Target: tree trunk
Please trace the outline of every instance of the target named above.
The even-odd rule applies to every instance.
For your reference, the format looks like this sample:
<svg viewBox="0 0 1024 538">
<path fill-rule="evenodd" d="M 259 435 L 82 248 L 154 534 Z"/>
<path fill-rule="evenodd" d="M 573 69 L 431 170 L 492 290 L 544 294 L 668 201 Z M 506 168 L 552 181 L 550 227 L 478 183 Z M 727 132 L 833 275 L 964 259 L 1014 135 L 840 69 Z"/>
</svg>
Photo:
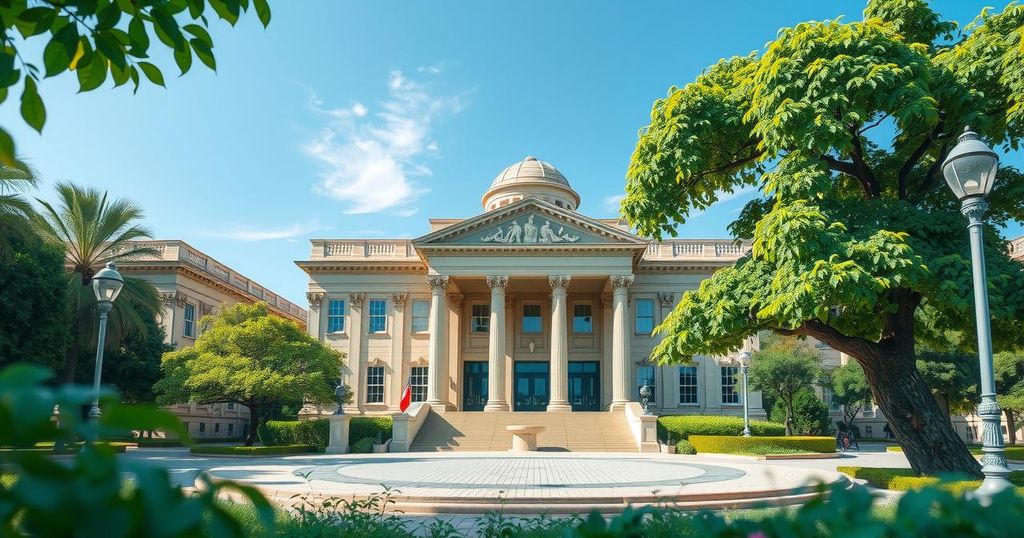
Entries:
<svg viewBox="0 0 1024 538">
<path fill-rule="evenodd" d="M 252 447 L 257 437 L 257 430 L 261 422 L 261 418 L 262 406 L 254 404 L 244 405 L 250 410 L 250 426 L 244 444 L 246 447 Z"/>
<path fill-rule="evenodd" d="M 1007 408 L 1004 412 L 1006 417 L 1008 437 L 1008 445 L 1016 445 L 1016 429 L 1014 412 Z"/>
<path fill-rule="evenodd" d="M 948 418 L 938 404 L 916 368 L 912 337 L 903 342 L 897 342 L 893 345 L 879 344 L 867 346 L 859 354 L 854 356 L 863 367 L 872 388 L 873 397 L 889 422 L 890 428 L 915 472 L 924 475 L 955 472 L 981 477 L 980 465 L 973 457 L 962 440 L 956 435 Z"/>
</svg>

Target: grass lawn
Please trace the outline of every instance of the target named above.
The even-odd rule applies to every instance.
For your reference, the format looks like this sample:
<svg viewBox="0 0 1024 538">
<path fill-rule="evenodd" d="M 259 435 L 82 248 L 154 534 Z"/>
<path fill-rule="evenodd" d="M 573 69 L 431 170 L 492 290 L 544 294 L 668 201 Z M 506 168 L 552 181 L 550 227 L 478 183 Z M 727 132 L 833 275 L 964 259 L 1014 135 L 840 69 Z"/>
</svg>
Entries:
<svg viewBox="0 0 1024 538">
<path fill-rule="evenodd" d="M 1005 448 L 1005 455 L 1008 460 L 1024 461 L 1024 446 L 1009 446 Z M 982 455 L 982 447 L 979 445 L 967 445 L 972 454 L 978 455 Z M 903 448 L 897 445 L 887 446 L 886 450 L 892 452 L 902 452 Z"/>
<path fill-rule="evenodd" d="M 944 477 L 918 476 L 911 469 L 840 466 L 836 470 L 855 478 L 865 480 L 869 485 L 884 489 L 904 491 L 919 489 L 926 486 L 940 485 L 958 493 L 975 489 L 981 484 L 981 480 L 964 480 L 955 476 Z M 1018 487 L 1018 491 L 1024 492 L 1024 471 L 1012 471 L 1009 480 Z"/>
<path fill-rule="evenodd" d="M 321 451 L 319 448 L 311 445 L 285 445 L 281 446 L 196 446 L 191 448 L 192 455 L 217 455 L 246 457 L 261 456 L 269 456 L 299 454 L 317 453 Z"/>
<path fill-rule="evenodd" d="M 0 452 L 54 452 L 54 442 L 41 442 L 36 444 L 31 448 L 26 448 L 4 447 L 0 448 Z M 115 452 L 124 453 L 129 446 L 135 446 L 135 443 L 114 441 L 99 443 L 111 447 Z M 84 443 L 80 442 L 65 447 L 63 452 L 76 452 L 80 450 Z"/>
</svg>

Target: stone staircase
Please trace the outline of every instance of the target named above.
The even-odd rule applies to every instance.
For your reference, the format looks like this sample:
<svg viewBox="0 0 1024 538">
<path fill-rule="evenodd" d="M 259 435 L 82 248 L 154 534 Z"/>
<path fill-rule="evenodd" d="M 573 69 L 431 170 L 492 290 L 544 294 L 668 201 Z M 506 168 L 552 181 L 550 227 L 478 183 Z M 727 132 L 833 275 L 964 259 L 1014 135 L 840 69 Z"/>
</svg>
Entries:
<svg viewBox="0 0 1024 538">
<path fill-rule="evenodd" d="M 541 412 L 448 412 L 441 414 L 431 411 L 410 447 L 410 452 L 463 451 L 508 451 L 511 447 L 512 435 L 506 431 L 506 426 L 514 424 L 545 425 L 545 431 L 538 435 L 538 447 L 539 451 L 620 452 L 638 452 L 637 444 L 630 430 L 624 413 L 598 412 L 553 413 Z"/>
</svg>

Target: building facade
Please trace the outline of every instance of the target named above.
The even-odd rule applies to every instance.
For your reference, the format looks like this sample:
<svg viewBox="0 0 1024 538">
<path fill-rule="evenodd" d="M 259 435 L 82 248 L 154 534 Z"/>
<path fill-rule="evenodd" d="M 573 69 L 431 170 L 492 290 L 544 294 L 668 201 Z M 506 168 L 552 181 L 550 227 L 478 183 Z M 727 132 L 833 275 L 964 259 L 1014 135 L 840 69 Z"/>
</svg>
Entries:
<svg viewBox="0 0 1024 538">
<path fill-rule="evenodd" d="M 295 262 L 309 275 L 309 333 L 347 356 L 342 378 L 354 395 L 347 413 L 385 414 L 397 411 L 404 385 L 411 384 L 413 400 L 429 402 L 433 410 L 575 412 L 617 410 L 640 398 L 640 386 L 653 387 L 653 406 L 661 413 L 742 414 L 740 368 L 734 357 L 696 357 L 691 365 L 658 366 L 648 360 L 657 341 L 651 331 L 668 315 L 684 291 L 694 289 L 716 269 L 734 264 L 750 246 L 726 240 L 672 240 L 658 243 L 634 234 L 620 221 L 591 218 L 577 211 L 581 200 L 564 176 L 550 164 L 528 157 L 500 172 L 482 198 L 483 213 L 469 219 L 430 219 L 428 233 L 416 239 L 315 239 L 309 259 Z M 760 394 L 750 394 L 750 411 L 762 417 Z M 335 411 L 307 408 L 305 416 Z"/>
<path fill-rule="evenodd" d="M 199 321 L 202 316 L 213 313 L 218 307 L 240 303 L 266 302 L 272 313 L 295 321 L 305 328 L 307 316 L 306 310 L 290 302 L 181 240 L 131 242 L 130 248 L 144 246 L 153 250 L 154 254 L 120 262 L 118 268 L 123 274 L 147 280 L 157 288 L 164 305 L 157 321 L 165 328 L 165 342 L 179 349 L 193 345 L 203 329 Z M 249 423 L 249 412 L 244 406 L 229 403 L 208 405 L 192 404 L 168 407 L 183 421 L 192 439 L 237 438 L 246 434 Z"/>
</svg>

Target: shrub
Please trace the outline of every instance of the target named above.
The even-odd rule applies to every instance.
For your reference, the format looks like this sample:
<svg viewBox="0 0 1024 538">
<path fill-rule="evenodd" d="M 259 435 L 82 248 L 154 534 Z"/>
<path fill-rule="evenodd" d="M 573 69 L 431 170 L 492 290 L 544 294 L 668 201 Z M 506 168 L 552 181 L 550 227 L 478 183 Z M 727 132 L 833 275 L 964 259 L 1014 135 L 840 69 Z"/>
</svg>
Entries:
<svg viewBox="0 0 1024 538">
<path fill-rule="evenodd" d="M 739 436 L 717 436 L 691 435 L 689 441 L 698 453 L 766 454 L 771 453 L 796 453 L 800 451 L 823 453 L 835 452 L 835 440 L 830 437 L 788 436 L 743 437 Z"/>
<path fill-rule="evenodd" d="M 673 415 L 658 417 L 658 424 L 659 438 L 666 439 L 669 434 L 675 439 L 686 439 L 691 435 L 711 435 L 736 436 L 741 435 L 743 428 L 743 421 L 742 417 L 701 415 Z M 780 436 L 785 434 L 785 424 L 753 420 L 749 422 L 751 433 L 756 436 Z"/>
<path fill-rule="evenodd" d="M 360 454 L 367 453 L 372 453 L 373 446 L 376 441 L 375 438 L 365 437 L 358 440 L 351 445 L 350 450 L 351 453 L 356 453 Z"/>
<path fill-rule="evenodd" d="M 800 435 L 826 435 L 833 432 L 833 423 L 826 405 L 811 389 L 804 389 L 794 394 L 793 405 L 794 418 L 793 433 Z M 784 404 L 781 400 L 777 400 L 771 410 L 770 416 L 772 420 L 785 420 L 786 412 Z"/>
<path fill-rule="evenodd" d="M 313 453 L 320 451 L 318 447 L 310 445 L 285 445 L 283 446 L 197 446 L 191 449 L 191 453 L 195 455 L 218 455 L 241 456 L 266 456 L 296 454 Z"/>
<path fill-rule="evenodd" d="M 329 439 L 329 419 L 316 419 L 305 421 L 267 421 L 260 425 L 258 431 L 259 438 L 264 445 L 272 446 L 291 445 L 311 445 L 319 447 L 326 447 Z"/>
<path fill-rule="evenodd" d="M 677 442 L 676 445 L 676 454 L 696 454 L 696 451 L 692 444 L 688 441 L 684 439 Z"/>
<path fill-rule="evenodd" d="M 351 441 L 356 441 L 366 438 L 370 438 L 373 443 L 377 443 L 379 438 L 381 442 L 391 439 L 393 427 L 393 420 L 391 416 L 360 416 L 351 418 L 349 435 Z"/>
</svg>

